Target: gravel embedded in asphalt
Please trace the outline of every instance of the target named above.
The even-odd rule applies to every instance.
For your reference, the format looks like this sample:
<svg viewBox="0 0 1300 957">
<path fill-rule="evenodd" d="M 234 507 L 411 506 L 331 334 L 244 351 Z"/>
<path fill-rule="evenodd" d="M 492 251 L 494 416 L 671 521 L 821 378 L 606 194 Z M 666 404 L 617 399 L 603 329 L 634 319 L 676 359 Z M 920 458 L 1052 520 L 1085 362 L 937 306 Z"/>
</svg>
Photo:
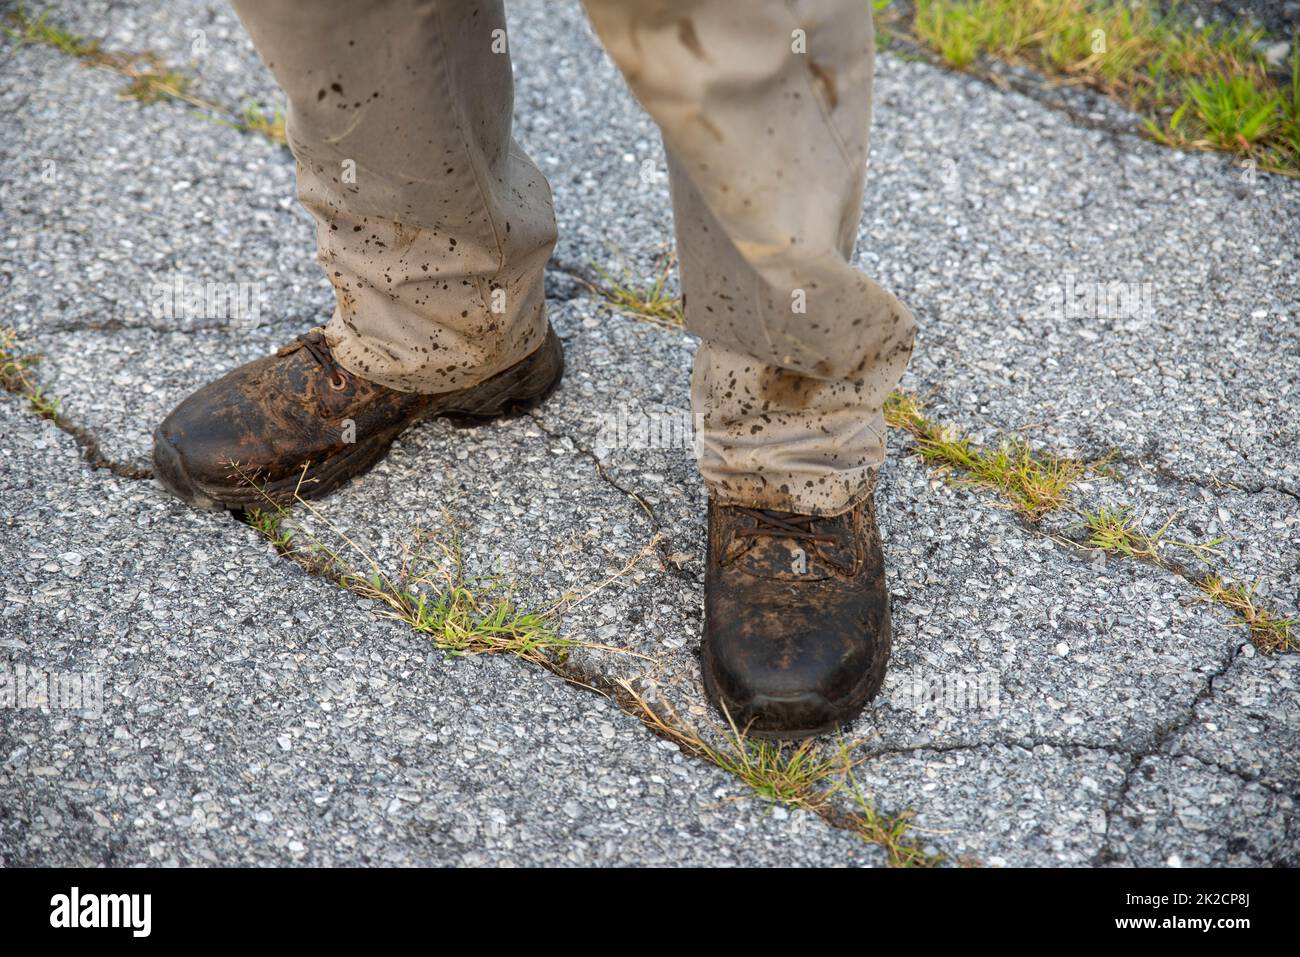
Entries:
<svg viewBox="0 0 1300 957">
<path fill-rule="evenodd" d="M 769 813 L 733 780 L 650 736 L 609 702 L 510 660 L 446 660 L 417 635 L 279 557 L 245 525 L 172 504 L 151 484 L 88 468 L 68 435 L 0 400 L 1 637 L 10 666 L 104 672 L 103 717 L 19 709 L 0 743 L 0 859 L 7 863 L 614 863 L 881 864 L 883 853 L 805 814 Z M 905 387 L 926 395 L 930 414 L 990 443 L 1014 429 L 1057 451 L 1091 457 L 1119 447 L 1118 480 L 1089 479 L 1079 501 L 1135 504 L 1152 530 L 1172 514 L 1171 538 L 1229 538 L 1211 564 L 1243 577 L 1282 613 L 1300 612 L 1300 386 L 1284 371 L 1300 359 L 1300 187 L 1278 176 L 1248 177 L 1221 154 L 1190 154 L 1080 126 L 1035 102 L 965 77 L 886 55 L 879 59 L 873 157 L 856 260 L 916 311 L 922 332 Z M 913 809 L 935 850 L 992 864 L 1295 864 L 1297 656 L 1259 656 L 1242 629 L 1180 577 L 1136 562 L 1098 562 L 1027 527 L 990 493 L 947 482 L 918 463 L 896 435 L 878 495 L 894 602 L 895 658 L 885 693 L 848 734 L 873 755 L 861 777 L 885 812 Z M 688 450 L 604 449 L 602 413 L 686 412 L 693 338 L 613 315 L 566 274 L 599 263 L 646 275 L 673 238 L 666 191 L 658 136 L 592 38 L 576 3 L 513 3 L 517 135 L 552 181 L 562 231 L 550 307 L 570 359 L 562 389 L 535 415 L 465 431 L 429 422 L 402 439 L 385 463 L 324 501 L 321 511 L 392 563 L 413 526 L 460 525 L 470 571 L 516 577 L 520 604 L 537 608 L 608 578 L 661 534 L 657 550 L 564 617 L 564 633 L 654 656 L 582 651 L 576 663 L 627 678 L 700 725 L 716 721 L 697 685 L 705 499 Z M 5 39 L 0 247 L 2 321 L 47 357 L 36 373 L 111 462 L 146 468 L 152 427 L 186 393 L 224 370 L 265 353 L 327 314 L 331 294 L 312 257 L 312 226 L 293 198 L 293 163 L 286 150 L 176 107 L 119 100 L 120 79 Z M 123 48 L 151 47 L 199 76 L 199 92 L 235 106 L 279 95 L 223 3 L 55 4 L 55 19 Z M 203 319 L 182 328 L 149 314 L 149 286 L 180 274 L 187 281 L 256 282 L 265 294 L 256 325 Z M 1118 318 L 1064 306 L 1116 282 L 1143 308 Z M 971 699 L 954 711 L 933 704 L 954 691 Z M 1043 529 L 1071 534 L 1057 515 Z"/>
</svg>

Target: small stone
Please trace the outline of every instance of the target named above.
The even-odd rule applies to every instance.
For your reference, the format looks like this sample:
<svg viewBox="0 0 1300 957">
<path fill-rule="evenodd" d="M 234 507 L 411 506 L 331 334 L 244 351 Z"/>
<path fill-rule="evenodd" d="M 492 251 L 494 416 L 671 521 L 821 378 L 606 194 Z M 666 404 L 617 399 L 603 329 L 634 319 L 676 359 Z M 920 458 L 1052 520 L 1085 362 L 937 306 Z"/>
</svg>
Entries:
<svg viewBox="0 0 1300 957">
<path fill-rule="evenodd" d="M 1286 61 L 1290 48 L 1288 41 L 1279 41 L 1264 48 L 1263 55 L 1270 65 L 1275 66 L 1280 66 Z"/>
</svg>

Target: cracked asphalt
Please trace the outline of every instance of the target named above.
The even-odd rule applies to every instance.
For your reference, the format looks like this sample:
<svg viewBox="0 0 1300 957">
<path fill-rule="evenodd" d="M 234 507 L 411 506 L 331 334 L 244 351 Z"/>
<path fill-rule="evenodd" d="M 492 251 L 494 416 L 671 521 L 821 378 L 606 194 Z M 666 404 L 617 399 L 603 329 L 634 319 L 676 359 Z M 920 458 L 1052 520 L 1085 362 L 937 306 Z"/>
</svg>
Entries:
<svg viewBox="0 0 1300 957">
<path fill-rule="evenodd" d="M 724 773 L 655 738 L 613 702 L 512 659 L 449 658 L 366 602 L 282 559 L 245 524 L 173 503 L 147 478 L 150 432 L 175 401 L 222 371 L 267 352 L 328 314 L 332 292 L 314 262 L 311 225 L 293 198 L 293 161 L 284 149 L 180 107 L 120 100 L 121 78 L 0 40 L 0 318 L 41 355 L 40 384 L 64 398 L 65 430 L 0 397 L 0 666 L 102 678 L 102 710 L 10 708 L 0 715 L 0 864 L 615 864 L 882 865 L 885 853 L 807 813 L 769 807 Z M 1126 504 L 1182 541 L 1227 537 L 1213 565 L 1250 582 L 1281 613 L 1300 614 L 1300 184 L 1243 171 L 1219 154 L 1180 153 L 1084 123 L 1017 93 L 886 54 L 879 59 L 872 159 L 856 261 L 913 308 L 921 329 L 904 387 L 926 396 L 928 413 L 987 442 L 1016 431 L 1055 451 L 1092 458 L 1117 448 L 1116 478 L 1090 477 L 1076 492 L 1084 504 Z M 886 691 L 847 734 L 864 758 L 858 777 L 883 812 L 913 811 L 923 845 L 990 865 L 1299 864 L 1300 676 L 1296 655 L 1263 656 L 1225 610 L 1205 604 L 1184 578 L 1138 562 L 1102 561 L 1058 541 L 1069 522 L 1024 523 L 990 493 L 936 477 L 895 434 L 878 495 L 894 607 L 895 653 Z M 323 501 L 320 512 L 392 566 L 412 529 L 459 526 L 470 571 L 516 579 L 520 604 L 538 608 L 609 578 L 660 536 L 651 555 L 565 615 L 563 633 L 649 657 L 584 649 L 573 664 L 605 677 L 635 677 L 646 696 L 701 724 L 714 720 L 698 690 L 704 494 L 688 451 L 602 447 L 602 414 L 687 411 L 691 337 L 612 314 L 575 281 L 593 262 L 646 274 L 672 240 L 669 206 L 658 137 L 593 39 L 576 2 L 517 0 L 510 7 L 518 137 L 552 181 L 562 236 L 547 289 L 569 362 L 561 391 L 532 415 L 467 430 L 432 421 L 407 434 L 378 468 Z M 197 76 L 199 94 L 235 106 L 281 99 L 234 16 L 221 2 L 52 3 L 53 19 L 112 48 L 151 49 Z M 178 275 L 191 282 L 258 282 L 267 294 L 254 328 L 214 318 L 173 324 L 149 314 L 149 285 Z M 1115 283 L 1137 291 L 1147 307 L 1121 316 L 1076 314 L 1062 291 Z M 980 693 L 954 705 L 916 694 L 957 682 Z"/>
</svg>

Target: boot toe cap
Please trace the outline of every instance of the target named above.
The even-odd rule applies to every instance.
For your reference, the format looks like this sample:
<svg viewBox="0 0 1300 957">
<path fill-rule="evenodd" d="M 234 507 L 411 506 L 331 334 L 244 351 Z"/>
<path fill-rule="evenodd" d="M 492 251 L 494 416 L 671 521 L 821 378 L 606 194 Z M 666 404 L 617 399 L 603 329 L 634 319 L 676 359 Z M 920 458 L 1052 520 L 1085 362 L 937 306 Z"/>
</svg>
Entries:
<svg viewBox="0 0 1300 957">
<path fill-rule="evenodd" d="M 155 430 L 153 438 L 153 461 L 156 477 L 166 488 L 192 504 L 209 508 L 219 507 L 211 494 L 204 492 L 204 488 L 221 488 L 241 484 L 240 467 L 251 468 L 257 463 L 269 460 L 264 423 L 250 422 L 247 414 L 240 416 L 221 397 L 208 394 L 210 386 L 190 396 L 177 406 Z"/>
<path fill-rule="evenodd" d="M 194 471 L 202 472 L 202 467 L 198 470 L 192 470 L 186 457 L 181 452 L 176 442 L 161 426 L 154 432 L 152 456 L 154 476 L 163 487 L 184 501 L 201 508 L 216 509 L 221 506 L 212 497 L 203 491 L 195 477 Z"/>
<path fill-rule="evenodd" d="M 771 735 L 781 731 L 796 737 L 829 729 L 855 716 L 878 686 L 880 674 L 869 648 L 859 637 L 856 641 L 839 642 L 822 638 L 793 649 L 789 640 L 780 643 L 788 650 L 776 655 L 755 654 L 752 649 L 779 643 L 747 641 L 741 646 L 715 653 L 714 642 L 705 647 L 704 669 L 710 692 L 740 728 Z"/>
</svg>

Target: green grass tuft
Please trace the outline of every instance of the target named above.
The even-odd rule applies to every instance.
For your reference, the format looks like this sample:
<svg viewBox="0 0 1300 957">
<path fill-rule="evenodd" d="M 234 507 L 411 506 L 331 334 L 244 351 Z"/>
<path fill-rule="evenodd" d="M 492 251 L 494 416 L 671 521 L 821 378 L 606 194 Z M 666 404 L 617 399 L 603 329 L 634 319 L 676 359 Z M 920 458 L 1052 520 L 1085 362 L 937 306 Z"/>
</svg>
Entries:
<svg viewBox="0 0 1300 957">
<path fill-rule="evenodd" d="M 1273 136 L 1283 119 L 1283 98 L 1280 93 L 1261 90 L 1250 78 L 1243 76 L 1226 77 L 1216 76 L 1204 81 L 1189 81 L 1186 89 L 1207 136 L 1220 150 L 1249 154 L 1258 144 Z"/>
<path fill-rule="evenodd" d="M 1211 575 L 1204 579 L 1200 587 L 1206 599 L 1231 610 L 1238 619 L 1238 623 L 1248 629 L 1253 643 L 1265 654 L 1300 651 L 1300 642 L 1292 635 L 1292 629 L 1300 626 L 1300 618 L 1281 618 L 1254 600 L 1259 583 L 1248 586 L 1243 582 L 1235 580 L 1227 580 L 1217 575 Z"/>
<path fill-rule="evenodd" d="M 35 380 L 31 370 L 42 360 L 40 356 L 24 352 L 14 328 L 0 329 L 0 389 L 21 396 L 27 400 L 32 411 L 39 417 L 54 420 L 58 419 L 64 398 L 48 394 Z"/>
<path fill-rule="evenodd" d="M 852 771 L 856 763 L 842 738 L 831 750 L 813 739 L 792 743 L 753 738 L 728 718 L 728 729 L 722 732 L 720 743 L 706 737 L 667 708 L 657 710 L 624 679 L 618 680 L 623 706 L 655 733 L 734 776 L 754 796 L 792 809 L 808 811 L 858 835 L 862 840 L 883 847 L 893 867 L 933 867 L 945 862 L 943 856 L 924 852 L 911 833 L 910 812 L 894 816 L 882 815 L 861 789 Z M 833 798 L 843 792 L 853 810 L 846 814 L 839 809 Z"/>
<path fill-rule="evenodd" d="M 917 453 L 926 463 L 941 469 L 959 471 L 966 482 L 995 490 L 1008 499 L 1015 509 L 1034 521 L 1067 503 L 1067 491 L 1085 474 L 1085 464 L 1075 459 L 1035 450 L 1023 439 L 1008 439 L 995 449 L 984 448 L 952 429 L 930 421 L 924 414 L 918 401 L 912 396 L 894 393 L 886 400 L 885 417 L 888 425 L 909 432 L 915 440 Z"/>
<path fill-rule="evenodd" d="M 240 115 L 240 122 L 236 125 L 242 130 L 259 134 L 274 142 L 287 144 L 286 123 L 285 115 L 282 111 L 266 112 L 257 104 L 250 103 L 245 105 Z"/>
<path fill-rule="evenodd" d="M 150 105 L 165 101 L 177 101 L 193 107 L 209 117 L 241 131 L 259 134 L 276 143 L 286 144 L 283 113 L 268 115 L 255 105 L 247 106 L 238 114 L 217 103 L 193 94 L 194 78 L 180 71 L 168 68 L 153 51 L 126 52 L 105 50 L 98 40 L 85 39 L 50 22 L 46 11 L 33 18 L 20 5 L 7 14 L 2 32 L 18 44 L 38 44 L 48 46 L 76 59 L 87 66 L 115 73 L 130 81 L 118 92 L 121 97 Z"/>
<path fill-rule="evenodd" d="M 1147 561 L 1162 566 L 1167 564 L 1160 550 L 1162 546 L 1182 548 L 1191 552 L 1202 561 L 1208 562 L 1209 556 L 1217 553 L 1217 548 L 1225 539 L 1219 538 L 1203 543 L 1196 543 L 1165 539 L 1165 533 L 1176 516 L 1172 514 L 1153 535 L 1145 532 L 1130 506 L 1109 507 L 1103 505 L 1095 512 L 1080 511 L 1081 526 L 1087 531 L 1087 546 L 1115 555 Z"/>
<path fill-rule="evenodd" d="M 284 528 L 284 520 L 287 514 L 282 510 L 254 508 L 248 510 L 244 515 L 245 521 L 271 543 L 279 551 L 288 552 L 294 535 L 292 531 Z"/>
<path fill-rule="evenodd" d="M 624 268 L 616 278 L 600 265 L 592 262 L 591 267 L 601 279 L 601 284 L 584 283 L 612 308 L 633 318 L 672 328 L 681 328 L 685 322 L 681 296 L 669 294 L 669 282 L 676 258 L 670 253 L 661 257 L 650 284 L 637 282 Z"/>
<path fill-rule="evenodd" d="M 499 576 L 467 577 L 459 537 L 454 533 L 448 543 L 434 539 L 417 529 L 401 574 L 391 581 L 377 571 L 366 574 L 346 573 L 341 580 L 343 587 L 388 606 L 388 614 L 430 638 L 437 648 L 454 655 L 505 653 L 548 666 L 566 660 L 569 650 L 584 643 L 557 635 L 557 618 L 553 611 L 540 612 L 521 610 L 514 601 L 514 586 Z"/>
<path fill-rule="evenodd" d="M 1174 5 L 1165 11 L 1149 3 L 1128 3 L 1121 0 L 918 0 L 912 29 L 917 39 L 934 50 L 945 63 L 956 69 L 969 69 L 983 57 L 1030 67 L 1068 83 L 1091 87 L 1124 104 L 1142 117 L 1149 135 L 1164 143 L 1185 148 L 1222 150 L 1252 158 L 1264 169 L 1300 176 L 1300 72 L 1295 68 L 1300 48 L 1293 46 L 1291 80 L 1285 87 L 1261 51 L 1265 33 L 1247 26 L 1214 24 L 1198 27 Z"/>
</svg>

